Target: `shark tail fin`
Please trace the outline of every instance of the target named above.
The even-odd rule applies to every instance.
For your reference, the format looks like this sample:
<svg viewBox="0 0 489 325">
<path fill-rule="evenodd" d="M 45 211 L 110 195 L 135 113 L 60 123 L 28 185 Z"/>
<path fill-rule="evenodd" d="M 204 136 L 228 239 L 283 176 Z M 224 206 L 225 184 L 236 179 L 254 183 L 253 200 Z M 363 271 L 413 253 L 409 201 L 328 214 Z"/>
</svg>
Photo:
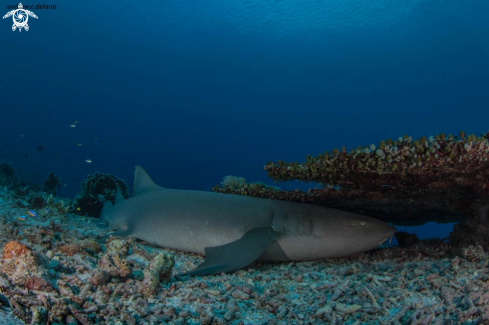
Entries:
<svg viewBox="0 0 489 325">
<path fill-rule="evenodd" d="M 162 189 L 160 186 L 156 185 L 145 171 L 141 166 L 136 166 L 135 169 L 135 175 L 133 191 L 133 196 L 136 196 L 149 191 L 155 190 Z"/>
</svg>

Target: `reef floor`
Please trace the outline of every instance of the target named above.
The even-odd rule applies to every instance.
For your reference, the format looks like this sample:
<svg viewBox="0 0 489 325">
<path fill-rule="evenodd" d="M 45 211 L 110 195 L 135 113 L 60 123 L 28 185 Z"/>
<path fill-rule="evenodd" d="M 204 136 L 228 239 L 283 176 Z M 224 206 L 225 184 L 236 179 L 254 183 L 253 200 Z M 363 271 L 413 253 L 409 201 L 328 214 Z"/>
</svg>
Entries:
<svg viewBox="0 0 489 325">
<path fill-rule="evenodd" d="M 94 219 L 68 214 L 60 203 L 23 220 L 17 218 L 26 215 L 26 208 L 4 192 L 0 199 L 0 247 L 2 254 L 0 265 L 0 309 L 8 312 L 0 315 L 1 324 L 18 324 L 11 320 L 1 321 L 11 313 L 27 324 L 290 324 L 480 324 L 489 322 L 489 294 L 488 255 L 479 247 L 467 247 L 460 256 L 451 254 L 450 247 L 440 241 L 423 241 L 407 249 L 392 247 L 344 258 L 319 261 L 284 263 L 256 262 L 251 266 L 232 274 L 196 277 L 183 280 L 175 279 L 172 275 L 193 269 L 202 262 L 203 256 L 170 249 L 159 248 L 134 239 L 108 238 L 105 242 L 99 239 L 108 232 L 97 229 Z"/>
</svg>

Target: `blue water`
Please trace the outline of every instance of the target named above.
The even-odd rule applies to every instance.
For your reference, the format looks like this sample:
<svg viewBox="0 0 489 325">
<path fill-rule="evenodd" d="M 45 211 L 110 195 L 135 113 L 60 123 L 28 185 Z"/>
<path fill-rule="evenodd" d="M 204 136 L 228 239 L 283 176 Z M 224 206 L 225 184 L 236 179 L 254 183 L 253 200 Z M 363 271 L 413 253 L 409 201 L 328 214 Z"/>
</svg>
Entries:
<svg viewBox="0 0 489 325">
<path fill-rule="evenodd" d="M 112 173 L 131 183 L 134 164 L 141 164 L 158 184 L 166 187 L 204 190 L 219 183 L 224 176 L 231 174 L 271 184 L 262 168 L 269 160 L 304 161 L 305 157 L 338 147 L 355 147 L 406 134 L 416 137 L 444 132 L 456 134 L 460 131 L 479 134 L 489 129 L 489 2 L 484 0 L 404 1 L 263 1 L 112 1 L 94 3 L 49 0 L 43 4 L 56 5 L 56 9 L 31 9 L 39 19 L 29 18 L 30 31 L 12 32 L 12 18 L 0 20 L 0 159 L 10 162 L 27 178 L 43 180 L 49 171 L 55 171 L 66 185 L 58 194 L 72 197 L 79 189 L 79 180 L 96 171 Z M 0 12 L 7 13 L 16 2 L 0 0 Z M 293 188 L 304 185 L 292 183 L 280 187 Z M 70 127 L 74 120 L 79 121 L 75 128 Z"/>
</svg>

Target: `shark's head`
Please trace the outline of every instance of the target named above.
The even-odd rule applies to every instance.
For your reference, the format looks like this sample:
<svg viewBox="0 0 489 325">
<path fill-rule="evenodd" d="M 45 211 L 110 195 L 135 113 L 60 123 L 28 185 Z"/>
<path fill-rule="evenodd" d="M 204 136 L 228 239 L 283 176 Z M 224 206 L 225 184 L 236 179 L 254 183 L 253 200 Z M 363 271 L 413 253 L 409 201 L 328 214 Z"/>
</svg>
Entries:
<svg viewBox="0 0 489 325">
<path fill-rule="evenodd" d="M 127 229 L 128 227 L 128 216 L 126 216 L 123 209 L 118 208 L 118 206 L 114 206 L 110 201 L 106 201 L 104 205 L 102 211 L 99 224 L 98 223 L 98 228 L 110 230 Z"/>
<path fill-rule="evenodd" d="M 397 230 L 398 229 L 378 219 L 356 214 L 352 214 L 351 220 L 346 222 L 350 228 L 352 235 L 357 238 L 356 242 L 361 242 L 365 247 L 370 246 L 373 248 L 375 248 L 379 246 L 394 235 Z"/>
<path fill-rule="evenodd" d="M 277 227 L 288 235 L 288 240 L 283 243 L 289 247 L 282 247 L 290 259 L 304 260 L 346 256 L 368 251 L 379 246 L 388 239 L 393 236 L 397 229 L 382 221 L 361 215 L 342 211 L 315 206 L 309 206 L 310 210 L 306 213 L 297 214 L 291 211 L 281 220 L 275 220 L 278 222 Z"/>
<path fill-rule="evenodd" d="M 332 221 L 327 218 L 320 218 L 316 219 L 316 227 L 314 232 L 320 237 L 315 237 L 323 242 L 322 247 L 326 250 L 333 246 L 337 250 L 343 252 L 337 255 L 345 256 L 368 251 L 379 246 L 394 235 L 397 230 L 396 228 L 380 220 L 362 215 L 339 211 L 337 217 Z M 335 238 L 335 240 L 331 240 L 328 238 Z"/>
<path fill-rule="evenodd" d="M 110 201 L 106 201 L 103 206 L 101 214 L 100 221 L 97 225 L 100 229 L 115 230 L 128 228 L 128 216 L 123 212 L 127 210 L 119 207 L 125 200 L 121 193 L 119 187 L 117 187 L 115 195 L 115 205 Z"/>
<path fill-rule="evenodd" d="M 134 204 L 128 206 L 125 199 L 122 194 L 119 187 L 117 186 L 114 200 L 115 205 L 108 201 L 105 202 L 101 213 L 100 222 L 97 224 L 100 229 L 115 230 L 128 230 L 130 224 L 133 231 L 135 227 L 135 218 L 139 215 L 130 207 L 134 207 Z M 153 183 L 153 182 L 144 170 L 140 166 L 136 166 L 135 179 L 133 193 L 133 197 L 155 190 L 161 190 L 162 188 Z"/>
</svg>

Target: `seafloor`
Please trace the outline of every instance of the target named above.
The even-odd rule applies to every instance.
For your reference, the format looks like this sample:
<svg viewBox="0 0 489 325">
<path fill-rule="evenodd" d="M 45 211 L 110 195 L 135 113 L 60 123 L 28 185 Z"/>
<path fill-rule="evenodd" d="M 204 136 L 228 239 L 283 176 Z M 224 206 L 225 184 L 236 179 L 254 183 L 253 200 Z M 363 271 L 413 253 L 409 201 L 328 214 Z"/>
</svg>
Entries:
<svg viewBox="0 0 489 325">
<path fill-rule="evenodd" d="M 0 188 L 0 247 L 3 255 L 0 264 L 0 307 L 29 324 L 489 324 L 489 294 L 488 255 L 480 248 L 472 247 L 459 256 L 450 255 L 450 248 L 440 241 L 422 242 L 408 249 L 391 247 L 347 258 L 291 263 L 258 263 L 232 274 L 197 277 L 181 281 L 175 279 L 172 275 L 193 269 L 203 260 L 202 256 L 169 249 L 158 248 L 138 240 L 109 238 L 102 246 L 97 240 L 107 233 L 97 229 L 93 219 L 66 213 L 69 202 L 51 197 L 47 209 L 36 211 L 37 217 L 28 215 L 25 201 Z M 19 216 L 27 216 L 25 221 L 19 220 Z"/>
</svg>

